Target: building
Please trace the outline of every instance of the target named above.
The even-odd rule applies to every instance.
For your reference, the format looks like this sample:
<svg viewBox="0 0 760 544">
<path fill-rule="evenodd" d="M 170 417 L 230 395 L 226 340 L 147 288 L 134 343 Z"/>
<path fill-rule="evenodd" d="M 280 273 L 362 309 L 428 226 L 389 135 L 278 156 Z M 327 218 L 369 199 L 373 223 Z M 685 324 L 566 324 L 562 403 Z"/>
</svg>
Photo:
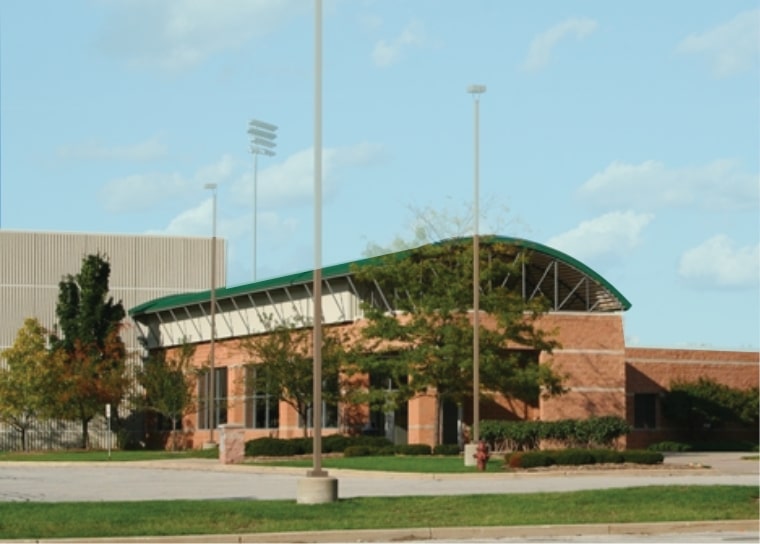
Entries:
<svg viewBox="0 0 760 544">
<path fill-rule="evenodd" d="M 1 230 L 0 238 L 0 351 L 11 346 L 26 318 L 35 317 L 51 331 L 56 325 L 56 306 L 60 281 L 68 274 L 77 275 L 85 255 L 100 253 L 111 264 L 110 294 L 124 305 L 125 310 L 149 300 L 169 295 L 209 289 L 211 284 L 211 239 L 182 237 L 9 231 Z M 78 443 L 79 428 L 62 422 L 45 422 L 32 438 L 36 448 Z M 134 361 L 138 361 L 141 348 L 135 327 L 127 319 L 122 337 Z M 225 242 L 218 238 L 216 256 L 219 285 L 223 285 L 225 276 Z M 12 448 L 15 443 L 14 432 L 0 425 L 0 449 Z M 104 443 L 102 426 L 94 429 L 93 443 Z"/>
<path fill-rule="evenodd" d="M 625 417 L 635 430 L 627 436 L 628 447 L 639 447 L 673 436 L 663 418 L 659 399 L 673 381 L 709 377 L 736 387 L 757 387 L 760 358 L 756 352 L 740 352 L 628 348 L 624 339 L 623 314 L 632 304 L 610 283 L 578 260 L 541 244 L 516 238 L 488 237 L 489 243 L 507 244 L 525 258 L 519 278 L 504 278 L 504 287 L 517 290 L 526 301 L 541 296 L 550 300 L 551 309 L 539 322 L 543 330 L 556 330 L 561 347 L 551 354 L 552 365 L 565 375 L 566 394 L 540 399 L 537 406 L 515 406 L 506 400 L 481 404 L 481 418 L 525 418 L 546 420 L 611 415 Z M 312 317 L 312 272 L 305 272 L 234 287 L 215 289 L 216 311 L 211 313 L 211 291 L 188 293 L 155 299 L 130 309 L 130 314 L 150 350 L 173 350 L 185 342 L 195 345 L 194 365 L 208 364 L 212 319 L 215 315 L 214 356 L 215 409 L 213 418 L 203 409 L 186 417 L 183 423 L 191 444 L 196 447 L 214 436 L 209 427 L 229 422 L 243 424 L 247 439 L 265 436 L 292 437 L 303 435 L 303 426 L 294 410 L 279 398 L 242 386 L 250 369 L 238 340 L 266 332 L 267 315 L 281 322 Z M 323 323 L 349 331 L 361 326 L 363 301 L 394 310 L 380 288 L 358 288 L 351 272 L 367 260 L 333 265 L 322 270 Z M 397 443 L 434 443 L 437 403 L 428 395 L 412 399 L 406 406 L 378 421 L 386 435 Z M 443 405 L 443 442 L 457 441 L 459 427 L 472 421 L 471 410 L 457 411 Z M 323 425 L 326 433 L 356 431 L 355 422 L 349 422 L 338 406 L 336 410 L 323 409 Z M 199 385 L 199 407 L 208 401 L 207 382 Z M 539 362 L 548 360 L 548 354 L 540 353 Z"/>
</svg>

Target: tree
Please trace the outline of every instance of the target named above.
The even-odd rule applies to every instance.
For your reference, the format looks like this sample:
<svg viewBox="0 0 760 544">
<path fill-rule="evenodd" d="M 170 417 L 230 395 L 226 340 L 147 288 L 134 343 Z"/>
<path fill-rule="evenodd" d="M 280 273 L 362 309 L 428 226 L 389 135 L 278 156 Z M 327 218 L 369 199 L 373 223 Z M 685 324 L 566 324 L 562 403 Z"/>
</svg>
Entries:
<svg viewBox="0 0 760 544">
<path fill-rule="evenodd" d="M 471 395 L 473 380 L 472 340 L 473 334 L 470 309 L 472 305 L 472 244 L 466 240 L 454 240 L 433 244 L 375 259 L 355 269 L 354 276 L 358 285 L 365 289 L 379 288 L 390 307 L 375 303 L 365 304 L 364 310 L 367 323 L 362 330 L 362 339 L 352 350 L 351 358 L 357 372 L 382 372 L 392 377 L 396 391 L 395 402 L 404 402 L 416 395 L 434 392 L 440 417 L 440 402 L 447 400 L 460 404 Z M 543 388 L 549 394 L 561 393 L 561 378 L 547 364 L 542 367 L 523 356 L 527 352 L 550 352 L 558 345 L 551 335 L 536 326 L 536 320 L 547 310 L 546 301 L 539 299 L 525 301 L 521 294 L 509 288 L 508 283 L 519 277 L 523 258 L 514 247 L 484 238 L 481 244 L 480 263 L 481 310 L 492 316 L 495 322 L 489 327 L 481 325 L 480 344 L 481 386 L 485 389 L 525 399 Z M 378 401 L 382 392 L 368 392 L 368 399 Z M 440 436 L 440 422 L 436 427 L 436 443 Z"/>
<path fill-rule="evenodd" d="M 121 302 L 116 303 L 108 294 L 109 288 L 110 264 L 99 254 L 85 256 L 80 272 L 75 276 L 67 275 L 59 284 L 59 294 L 56 309 L 61 335 L 55 334 L 51 336 L 51 350 L 57 354 L 57 372 L 60 378 L 57 400 L 63 415 L 79 420 L 82 426 L 82 448 L 89 448 L 88 426 L 93 417 L 102 412 L 105 405 L 110 404 L 116 409 L 124 396 L 129 383 L 125 374 L 126 348 L 119 334 L 125 313 Z"/>
<path fill-rule="evenodd" d="M 247 388 L 264 391 L 276 396 L 294 408 L 303 424 L 304 437 L 308 436 L 308 415 L 313 403 L 313 329 L 306 320 L 297 320 L 277 324 L 271 316 L 265 319 L 266 334 L 246 339 L 241 342 L 241 347 L 248 353 L 249 367 L 256 371 L 249 373 Z M 323 332 L 322 361 L 323 399 L 326 404 L 335 404 L 339 399 L 340 341 L 336 333 L 326 328 Z"/>
<path fill-rule="evenodd" d="M 664 399 L 663 406 L 665 417 L 688 429 L 691 436 L 705 432 L 705 428 L 718 428 L 730 423 L 757 429 L 759 397 L 757 387 L 744 390 L 733 388 L 717 382 L 709 378 L 701 377 L 695 381 L 677 381 L 672 384 Z"/>
<path fill-rule="evenodd" d="M 171 449 L 175 450 L 175 435 L 182 418 L 191 408 L 193 404 L 195 382 L 195 371 L 192 365 L 192 359 L 195 352 L 195 346 L 187 343 L 183 343 L 176 358 L 167 358 L 165 351 L 158 352 L 145 360 L 143 366 L 137 373 L 137 380 L 142 389 L 142 393 L 133 397 L 133 402 L 137 408 L 152 412 L 167 418 L 171 421 Z"/>
<path fill-rule="evenodd" d="M 52 415 L 47 408 L 51 405 L 49 396 L 51 380 L 48 363 L 50 355 L 47 348 L 48 331 L 35 318 L 27 318 L 16 336 L 13 346 L 3 351 L 0 355 L 7 363 L 7 368 L 0 370 L 0 420 L 4 421 L 21 434 L 23 451 L 28 450 L 27 432 L 40 417 Z"/>
</svg>

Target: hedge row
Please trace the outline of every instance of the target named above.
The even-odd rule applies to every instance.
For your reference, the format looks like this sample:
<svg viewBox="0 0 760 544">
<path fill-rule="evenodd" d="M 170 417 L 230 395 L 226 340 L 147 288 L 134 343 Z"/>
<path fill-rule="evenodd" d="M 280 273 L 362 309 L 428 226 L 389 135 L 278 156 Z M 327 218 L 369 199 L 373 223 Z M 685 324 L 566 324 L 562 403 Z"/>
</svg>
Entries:
<svg viewBox="0 0 760 544">
<path fill-rule="evenodd" d="M 489 443 L 497 451 L 529 451 L 538 449 L 541 440 L 549 440 L 567 448 L 610 448 L 615 440 L 631 432 L 631 426 L 622 418 L 615 416 L 605 416 L 579 420 L 569 419 L 553 421 L 519 421 L 485 420 L 481 422 L 480 431 L 481 437 Z"/>
<path fill-rule="evenodd" d="M 551 450 L 515 452 L 505 458 L 506 464 L 512 468 L 524 468 L 543 467 L 556 465 L 563 466 L 574 466 L 607 463 L 630 463 L 650 465 L 663 463 L 663 455 L 658 452 L 643 450 L 632 450 L 620 451 L 605 449 L 582 450 L 578 449 L 567 449 L 565 450 Z"/>
<path fill-rule="evenodd" d="M 665 441 L 653 444 L 646 449 L 653 451 L 666 452 L 683 452 L 718 451 L 758 452 L 758 444 L 750 441 L 731 441 L 709 442 L 686 442 Z"/>
<path fill-rule="evenodd" d="M 322 449 L 323 453 L 341 452 L 346 456 L 391 455 L 458 455 L 460 451 L 458 445 L 439 445 L 433 449 L 427 444 L 405 444 L 395 445 L 383 437 L 330 435 L 322 439 Z M 245 456 L 262 456 L 271 457 L 300 455 L 313 453 L 313 442 L 311 438 L 302 438 L 282 439 L 267 437 L 250 440 L 245 443 Z"/>
<path fill-rule="evenodd" d="M 313 438 L 297 438 L 283 439 L 268 437 L 264 437 L 247 441 L 245 445 L 245 456 L 263 456 L 272 457 L 311 454 L 313 450 Z M 384 437 L 331 435 L 322 438 L 322 453 L 344 452 L 350 446 L 364 446 L 374 449 L 381 449 L 387 447 L 393 447 L 392 443 Z"/>
</svg>

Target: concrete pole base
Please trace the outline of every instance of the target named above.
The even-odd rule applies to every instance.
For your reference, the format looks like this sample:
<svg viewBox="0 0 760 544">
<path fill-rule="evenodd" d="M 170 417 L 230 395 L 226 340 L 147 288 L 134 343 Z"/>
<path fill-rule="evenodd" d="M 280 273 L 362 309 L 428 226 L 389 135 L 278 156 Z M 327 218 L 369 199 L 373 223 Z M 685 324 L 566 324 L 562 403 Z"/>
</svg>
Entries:
<svg viewBox="0 0 760 544">
<path fill-rule="evenodd" d="M 476 466 L 477 462 L 475 455 L 477 451 L 477 443 L 469 443 L 464 445 L 464 466 Z"/>
<path fill-rule="evenodd" d="M 297 504 L 320 504 L 336 502 L 338 499 L 338 479 L 331 477 L 326 476 L 308 476 L 297 481 Z"/>
</svg>

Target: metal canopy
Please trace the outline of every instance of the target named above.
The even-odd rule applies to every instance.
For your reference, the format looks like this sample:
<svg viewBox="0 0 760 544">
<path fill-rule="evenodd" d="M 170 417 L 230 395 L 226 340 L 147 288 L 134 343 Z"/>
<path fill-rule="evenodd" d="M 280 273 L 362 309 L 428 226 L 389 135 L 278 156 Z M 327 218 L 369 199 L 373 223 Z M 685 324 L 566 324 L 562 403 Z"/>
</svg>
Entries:
<svg viewBox="0 0 760 544">
<path fill-rule="evenodd" d="M 540 296 L 549 299 L 553 312 L 615 312 L 628 310 L 632 305 L 617 289 L 586 265 L 561 252 L 534 242 L 515 238 L 492 236 L 482 236 L 484 250 L 491 244 L 505 244 L 514 247 L 513 258 L 523 258 L 522 274 L 502 279 L 501 287 L 517 290 L 527 301 Z M 288 318 L 283 309 L 288 309 L 303 322 L 307 315 L 297 302 L 311 299 L 312 270 L 233 287 L 216 289 L 216 313 L 223 317 L 221 323 L 217 323 L 218 336 L 227 337 L 255 333 L 254 319 L 260 323 L 266 311 L 278 322 L 286 322 Z M 210 327 L 210 290 L 158 298 L 130 309 L 129 314 L 146 335 L 159 335 L 158 325 L 174 322 L 182 335 L 190 331 L 198 333 L 197 321 Z M 335 322 L 350 321 L 358 316 L 349 312 L 339 294 L 348 293 L 360 301 L 369 302 L 392 312 L 393 293 L 383 293 L 377 284 L 361 291 L 352 279 L 354 267 L 377 262 L 379 258 L 370 258 L 327 267 L 321 271 L 325 296 L 334 303 L 336 310 Z M 471 243 L 471 238 L 445 240 L 437 243 Z M 399 259 L 413 250 L 398 252 Z M 166 338 L 162 340 L 176 343 L 178 338 Z M 241 322 L 241 326 L 236 331 L 233 321 Z M 191 323 L 180 323 L 181 319 L 189 319 Z"/>
</svg>

